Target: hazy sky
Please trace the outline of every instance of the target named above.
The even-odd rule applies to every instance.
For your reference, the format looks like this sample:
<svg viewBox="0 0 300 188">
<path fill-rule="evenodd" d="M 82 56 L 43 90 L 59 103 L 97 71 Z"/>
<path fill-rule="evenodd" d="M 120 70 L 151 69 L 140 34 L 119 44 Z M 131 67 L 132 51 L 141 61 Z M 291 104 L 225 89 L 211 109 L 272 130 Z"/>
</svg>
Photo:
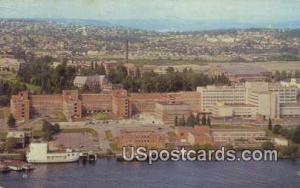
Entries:
<svg viewBox="0 0 300 188">
<path fill-rule="evenodd" d="M 0 0 L 0 17 L 13 18 L 70 18 L 93 19 L 105 20 L 106 19 L 179 19 L 208 20 L 232 20 L 245 22 L 262 21 L 292 21 L 300 19 L 300 0 Z"/>
</svg>

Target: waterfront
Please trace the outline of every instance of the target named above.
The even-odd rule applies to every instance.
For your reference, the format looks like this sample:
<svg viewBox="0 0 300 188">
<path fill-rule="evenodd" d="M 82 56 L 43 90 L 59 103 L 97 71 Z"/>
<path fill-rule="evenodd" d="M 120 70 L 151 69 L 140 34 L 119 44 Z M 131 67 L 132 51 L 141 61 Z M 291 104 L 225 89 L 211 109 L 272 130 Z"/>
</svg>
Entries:
<svg viewBox="0 0 300 188">
<path fill-rule="evenodd" d="M 123 163 L 117 162 L 113 159 L 100 159 L 94 164 L 85 164 L 80 163 L 64 164 L 42 165 L 37 165 L 35 170 L 27 174 L 13 172 L 6 174 L 0 174 L 0 186 L 6 188 L 15 188 L 22 187 L 26 188 L 55 187 L 73 188 L 90 187 L 103 187 L 107 188 L 114 187 L 134 187 L 138 188 L 143 187 L 149 188 L 188 187 L 267 187 L 298 187 L 300 184 L 300 159 L 294 160 L 280 160 L 276 162 L 205 162 L 174 162 L 170 161 L 166 162 L 157 162 L 152 165 L 146 163 L 132 162 Z"/>
</svg>

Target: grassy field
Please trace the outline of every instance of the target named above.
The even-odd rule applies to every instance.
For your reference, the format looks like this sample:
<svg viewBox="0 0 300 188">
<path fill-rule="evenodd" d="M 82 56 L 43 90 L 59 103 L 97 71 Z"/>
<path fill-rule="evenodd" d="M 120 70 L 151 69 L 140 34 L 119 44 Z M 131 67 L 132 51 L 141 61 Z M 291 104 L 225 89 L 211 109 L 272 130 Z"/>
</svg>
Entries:
<svg viewBox="0 0 300 188">
<path fill-rule="evenodd" d="M 36 130 L 32 132 L 33 137 L 43 137 L 44 136 L 44 132 L 41 130 Z"/>
<path fill-rule="evenodd" d="M 99 136 L 98 135 L 98 134 L 94 129 L 90 128 L 75 128 L 77 129 L 73 128 L 75 129 L 62 129 L 61 128 L 60 133 L 88 133 L 95 137 Z"/>
<path fill-rule="evenodd" d="M 109 118 L 108 114 L 102 113 L 98 113 L 94 115 L 93 118 L 97 120 L 105 120 L 109 119 Z"/>
<path fill-rule="evenodd" d="M 112 150 L 112 151 L 117 152 L 121 150 L 121 148 L 117 146 L 118 145 L 114 142 L 112 142 L 111 144 L 110 142 L 110 146 Z"/>
<path fill-rule="evenodd" d="M 6 139 L 6 137 L 7 133 L 5 132 L 0 132 L 0 140 L 2 140 Z"/>
<path fill-rule="evenodd" d="M 62 129 L 61 128 L 60 133 L 86 133 L 90 134 L 94 137 L 97 137 L 98 135 L 96 131 L 94 129 L 90 128 L 76 128 L 72 129 Z M 43 137 L 45 133 L 41 130 L 36 130 L 34 131 L 33 132 L 33 136 L 36 137 Z"/>
<path fill-rule="evenodd" d="M 26 83 L 25 86 L 26 84 L 27 89 L 33 93 L 35 93 L 40 94 L 41 92 L 41 88 L 42 87 L 31 84 Z"/>
</svg>

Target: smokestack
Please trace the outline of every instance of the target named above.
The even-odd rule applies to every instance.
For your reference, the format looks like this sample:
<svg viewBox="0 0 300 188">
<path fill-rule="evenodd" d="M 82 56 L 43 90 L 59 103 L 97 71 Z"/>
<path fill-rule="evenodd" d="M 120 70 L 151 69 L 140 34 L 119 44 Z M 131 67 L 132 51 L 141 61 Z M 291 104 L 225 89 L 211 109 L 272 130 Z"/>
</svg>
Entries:
<svg viewBox="0 0 300 188">
<path fill-rule="evenodd" d="M 125 57 L 126 55 L 125 59 L 126 57 L 126 63 L 128 63 L 129 57 L 129 42 L 127 38 L 125 46 L 125 54 L 126 52 Z"/>
</svg>

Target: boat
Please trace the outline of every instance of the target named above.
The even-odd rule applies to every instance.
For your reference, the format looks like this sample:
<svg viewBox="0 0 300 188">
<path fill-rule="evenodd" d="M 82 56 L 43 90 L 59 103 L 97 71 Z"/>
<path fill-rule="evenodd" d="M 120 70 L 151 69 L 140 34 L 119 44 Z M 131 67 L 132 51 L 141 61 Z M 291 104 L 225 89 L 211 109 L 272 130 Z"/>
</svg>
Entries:
<svg viewBox="0 0 300 188">
<path fill-rule="evenodd" d="M 22 167 L 23 170 L 28 171 L 34 170 L 34 168 L 31 164 L 25 163 L 27 164 L 23 164 Z"/>
<path fill-rule="evenodd" d="M 10 170 L 6 164 L 1 162 L 0 163 L 0 173 L 6 173 L 10 172 Z"/>
<path fill-rule="evenodd" d="M 23 167 L 22 169 L 23 163 L 20 161 L 13 161 L 7 160 L 9 161 L 5 161 L 7 165 L 8 168 L 13 171 L 23 171 Z"/>
<path fill-rule="evenodd" d="M 29 146 L 29 150 L 27 151 L 26 156 L 27 162 L 32 163 L 60 163 L 77 162 L 79 159 L 79 152 L 71 150 L 72 149 L 66 149 L 66 151 L 60 151 L 56 152 L 52 151 L 49 151 L 48 147 L 48 143 L 31 143 Z"/>
<path fill-rule="evenodd" d="M 97 159 L 97 154 L 93 153 L 95 152 L 90 151 L 88 152 L 81 152 L 79 155 L 81 160 L 82 159 L 84 161 L 90 161 L 90 162 L 98 160 Z"/>
</svg>

